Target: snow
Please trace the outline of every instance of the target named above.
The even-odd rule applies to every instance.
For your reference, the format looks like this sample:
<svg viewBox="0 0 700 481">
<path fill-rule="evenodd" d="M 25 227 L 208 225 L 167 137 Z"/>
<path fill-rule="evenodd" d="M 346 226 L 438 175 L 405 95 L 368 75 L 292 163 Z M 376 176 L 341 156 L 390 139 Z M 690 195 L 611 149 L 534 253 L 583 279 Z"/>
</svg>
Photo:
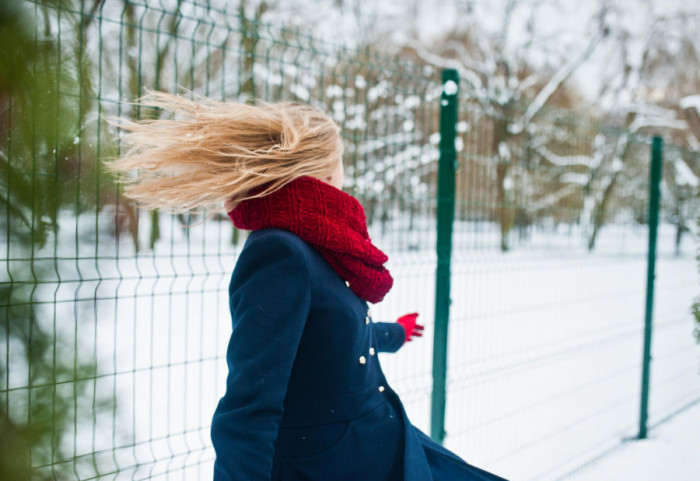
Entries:
<svg viewBox="0 0 700 481">
<path fill-rule="evenodd" d="M 449 80 L 443 84 L 443 91 L 445 95 L 450 96 L 456 95 L 459 89 L 457 83 L 452 80 Z"/>
<path fill-rule="evenodd" d="M 593 157 L 582 155 L 561 156 L 553 152 L 543 145 L 540 145 L 535 147 L 535 151 L 550 163 L 558 167 L 581 166 L 587 167 L 590 170 L 597 168 L 603 158 L 599 154 Z"/>
<path fill-rule="evenodd" d="M 576 225 L 552 225 L 512 233 L 513 252 L 500 253 L 498 224 L 459 221 L 455 223 L 450 332 L 446 445 L 472 463 L 513 480 L 557 480 L 634 434 L 637 423 L 646 260 L 646 230 L 622 225 L 603 227 L 596 252 L 588 254 L 583 233 Z M 77 428 L 75 453 L 88 459 L 93 451 L 103 448 L 109 455 L 98 462 L 104 473 L 119 466 L 122 471 L 113 479 L 210 479 L 213 459 L 208 430 L 211 414 L 223 391 L 226 372 L 224 356 L 231 328 L 225 291 L 239 248 L 230 245 L 231 223 L 210 221 L 185 231 L 172 216 L 161 215 L 161 238 L 154 252 L 146 251 L 135 257 L 128 238 L 118 243 L 104 233 L 93 243 L 94 218 L 79 218 L 80 228 L 62 230 L 58 245 L 68 249 L 54 267 L 61 285 L 46 284 L 36 291 L 34 301 L 56 301 L 56 318 L 64 320 L 57 334 L 69 349 L 75 345 L 78 359 L 97 359 L 99 377 L 93 388 L 98 398 L 116 396 L 118 411 L 99 414 Z M 388 380 L 401 396 L 412 421 L 425 432 L 429 430 L 435 267 L 434 220 L 416 217 L 413 230 L 406 229 L 408 219 L 398 216 L 383 231 L 379 223 L 370 227 L 373 240 L 388 253 L 395 286 L 384 301 L 372 308 L 374 319 L 389 321 L 406 312 L 419 311 L 427 334 L 395 354 L 380 355 Z M 686 402 L 699 398 L 698 349 L 689 334 L 693 324 L 688 310 L 698 286 L 692 245 L 687 240 L 680 257 L 672 256 L 673 226 L 660 226 L 650 422 L 655 423 Z M 9 387 L 20 386 L 24 379 L 12 376 Z M 73 260 L 76 239 L 83 259 Z M 142 245 L 147 245 L 147 227 L 141 229 Z M 101 225 L 108 229 L 110 217 L 100 217 Z M 62 226 L 77 222 L 65 214 Z M 654 445 L 664 453 L 673 448 Z M 662 435 L 652 428 L 650 438 Z"/>
<path fill-rule="evenodd" d="M 558 88 L 577 70 L 580 65 L 587 61 L 603 37 L 603 33 L 596 33 L 593 37 L 587 40 L 588 44 L 577 55 L 573 55 L 568 62 L 559 69 L 539 92 L 536 97 L 529 105 L 522 119 L 517 123 L 512 125 L 512 132 L 516 134 L 520 133 L 524 125 L 527 125 L 541 109 Z"/>
<path fill-rule="evenodd" d="M 595 253 L 588 253 L 585 240 L 595 202 L 587 195 L 581 215 L 582 226 L 550 223 L 544 226 L 512 229 L 510 253 L 499 252 L 500 226 L 489 222 L 456 222 L 450 338 L 446 445 L 472 463 L 514 480 L 597 479 L 699 479 L 697 458 L 689 458 L 698 444 L 696 418 L 678 417 L 689 428 L 684 431 L 674 420 L 651 430 L 649 441 L 627 442 L 587 470 L 574 471 L 635 433 L 638 406 L 645 269 L 646 230 L 635 225 L 603 226 Z M 127 239 L 119 243 L 103 233 L 95 243 L 78 237 L 96 219 L 64 217 L 60 224 L 67 227 L 59 244 L 79 249 L 63 253 L 52 268 L 63 283 L 40 285 L 33 298 L 45 304 L 62 321 L 56 334 L 79 359 L 97 360 L 99 376 L 92 388 L 97 398 L 115 396 L 117 413 L 96 414 L 94 423 L 78 424 L 74 453 L 87 458 L 101 448 L 97 463 L 103 472 L 122 469 L 113 479 L 211 479 L 212 455 L 208 431 L 210 416 L 222 392 L 226 373 L 224 357 L 230 326 L 225 289 L 239 249 L 230 245 L 230 223 L 209 222 L 186 232 L 169 216 L 161 216 L 163 236 L 154 249 L 135 256 Z M 372 309 L 378 320 L 394 320 L 398 314 L 418 310 L 427 336 L 380 360 L 393 387 L 399 392 L 414 423 L 427 432 L 429 427 L 435 271 L 434 222 L 419 216 L 414 229 L 407 229 L 408 219 L 393 219 L 385 231 L 378 224 L 372 227 L 372 237 L 390 256 L 390 268 L 397 282 L 386 301 Z M 686 402 L 700 397 L 697 347 L 691 339 L 692 321 L 687 309 L 699 289 L 693 251 L 687 239 L 680 257 L 672 257 L 673 226 L 661 225 L 651 410 L 653 423 Z M 552 92 L 575 68 L 588 94 L 603 80 L 597 50 L 583 70 L 576 63 L 588 52 L 580 46 L 592 8 L 587 4 L 554 2 L 537 21 L 552 28 L 552 47 L 574 52 L 525 114 L 526 121 L 535 116 Z M 380 156 L 367 178 L 356 178 L 356 186 L 384 194 L 386 183 L 399 176 L 395 166 L 434 162 L 439 150 L 415 147 Z M 366 130 L 365 111 L 353 109 L 343 97 L 353 98 L 353 89 L 330 84 L 325 91 L 332 103 L 334 117 L 349 130 Z M 420 36 L 444 34 L 457 19 L 433 0 L 418 5 L 422 18 Z M 402 132 L 363 142 L 357 151 L 360 156 L 394 145 L 415 142 L 412 118 L 403 116 Z M 537 151 L 555 165 L 597 167 L 605 156 L 605 138 L 599 135 L 594 156 L 560 156 L 541 146 Z M 418 54 L 440 66 L 457 67 L 473 98 L 487 94 L 478 73 L 465 70 L 460 62 L 437 59 L 417 46 Z M 268 85 L 281 85 L 299 73 L 294 65 L 285 64 L 284 76 L 256 63 L 254 73 Z M 385 80 L 371 86 L 358 74 L 353 87 L 366 90 L 369 103 L 389 97 L 394 87 Z M 487 30 L 500 31 L 502 8 L 483 0 L 476 3 Z M 422 98 L 414 95 L 392 97 L 397 109 L 412 110 L 442 93 L 439 85 Z M 680 126 L 668 112 L 639 113 L 634 128 L 644 125 Z M 330 24 L 340 38 L 355 33 L 347 18 L 329 17 L 317 31 L 320 37 Z M 489 85 L 505 104 L 518 86 L 511 77 Z M 291 83 L 290 90 L 300 99 L 309 100 L 315 77 L 301 74 L 301 84 Z M 684 162 L 676 161 L 677 183 L 698 187 L 698 178 Z M 626 29 L 643 28 L 640 11 L 624 19 Z M 577 184 L 587 183 L 587 175 L 568 172 L 560 180 Z M 26 371 L 12 371 L 9 385 L 22 388 Z M 414 196 L 428 187 L 415 176 L 409 178 Z M 700 95 L 683 98 L 682 106 L 700 108 Z M 141 219 L 141 246 L 148 246 L 146 214 Z M 449 81 L 443 88 L 446 95 L 456 95 L 459 85 Z M 372 112 L 371 119 L 391 118 L 387 109 Z M 540 201 L 546 207 L 570 186 Z M 507 38 L 512 49 L 524 38 L 517 34 Z M 510 156 L 506 142 L 497 147 L 502 158 Z M 510 132 L 520 132 L 527 123 L 511 123 Z M 437 131 L 428 138 L 432 145 L 440 144 Z M 458 123 L 458 132 L 469 131 L 467 122 Z M 514 179 L 507 176 L 503 187 L 512 188 Z M 514 21 L 524 23 L 526 15 L 517 14 Z M 575 9 L 580 15 L 566 15 L 566 8 Z M 464 143 L 458 136 L 455 148 L 462 150 Z M 383 2 L 366 8 L 389 8 Z M 90 404 L 80 408 L 90 414 Z"/>
<path fill-rule="evenodd" d="M 583 186 L 587 185 L 591 177 L 587 174 L 572 172 L 568 172 L 563 174 L 559 177 L 559 181 L 563 183 L 577 184 Z M 553 205 L 553 202 L 551 202 L 547 205 Z M 560 197 L 554 197 L 557 199 Z"/>
<path fill-rule="evenodd" d="M 371 87 L 367 91 L 367 98 L 369 102 L 374 102 L 381 98 L 388 98 L 390 85 L 387 81 L 379 81 L 378 83 Z"/>
<path fill-rule="evenodd" d="M 700 113 L 700 95 L 693 95 L 691 96 L 687 96 L 681 99 L 680 104 L 681 109 L 695 108 Z"/>
<path fill-rule="evenodd" d="M 420 106 L 421 102 L 421 98 L 419 96 L 415 95 L 411 95 L 407 97 L 406 98 L 403 104 L 403 107 L 407 109 L 415 109 Z"/>
<path fill-rule="evenodd" d="M 570 477 L 570 481 L 620 481 L 632 479 L 636 481 L 683 481 L 700 480 L 700 457 L 697 452 L 700 447 L 700 404 L 695 404 L 649 432 L 647 438 L 643 440 L 633 439 L 625 442 L 617 449 L 581 471 Z"/>
<path fill-rule="evenodd" d="M 338 97 L 342 97 L 343 95 L 343 90 L 340 86 L 336 85 L 329 85 L 326 89 L 326 96 L 329 98 Z"/>
<path fill-rule="evenodd" d="M 682 159 L 679 158 L 675 160 L 674 164 L 676 176 L 676 184 L 680 186 L 684 185 L 697 188 L 700 183 L 698 177 Z"/>
<path fill-rule="evenodd" d="M 310 91 L 306 88 L 298 84 L 292 84 L 290 87 L 290 91 L 297 97 L 302 100 L 308 102 L 311 97 Z"/>
<path fill-rule="evenodd" d="M 629 131 L 636 132 L 645 127 L 658 127 L 672 129 L 680 129 L 682 130 L 687 128 L 685 121 L 676 119 L 676 114 L 673 110 L 660 108 L 661 107 L 650 105 L 636 105 L 630 110 L 637 114 L 630 126 Z"/>
<path fill-rule="evenodd" d="M 511 155 L 509 147 L 507 142 L 503 141 L 501 141 L 498 145 L 498 155 L 500 159 L 507 160 L 511 159 Z"/>
</svg>

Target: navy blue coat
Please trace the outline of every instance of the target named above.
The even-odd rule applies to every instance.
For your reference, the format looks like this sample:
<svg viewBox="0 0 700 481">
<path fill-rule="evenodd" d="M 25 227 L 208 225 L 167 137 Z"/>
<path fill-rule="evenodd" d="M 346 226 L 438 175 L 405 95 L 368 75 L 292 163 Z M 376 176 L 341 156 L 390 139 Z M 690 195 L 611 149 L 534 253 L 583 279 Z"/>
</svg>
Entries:
<svg viewBox="0 0 700 481">
<path fill-rule="evenodd" d="M 233 329 L 227 353 L 229 371 L 225 393 L 214 414 L 211 433 L 216 455 L 214 481 L 309 480 L 327 481 L 352 480 L 364 481 L 497 480 L 503 479 L 468 464 L 427 437 L 409 422 L 399 398 L 389 386 L 379 364 L 377 352 L 394 352 L 403 345 L 405 333 L 399 324 L 373 322 L 366 302 L 357 297 L 317 251 L 293 234 L 276 228 L 251 233 L 240 255 L 233 273 L 229 289 Z"/>
</svg>

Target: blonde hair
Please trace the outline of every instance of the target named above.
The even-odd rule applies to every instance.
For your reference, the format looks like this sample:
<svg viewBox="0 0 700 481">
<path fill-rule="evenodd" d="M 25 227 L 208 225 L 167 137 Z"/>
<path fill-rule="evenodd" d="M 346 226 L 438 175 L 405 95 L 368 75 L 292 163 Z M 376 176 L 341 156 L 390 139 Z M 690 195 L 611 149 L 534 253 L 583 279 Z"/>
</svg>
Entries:
<svg viewBox="0 0 700 481">
<path fill-rule="evenodd" d="M 198 95 L 193 100 L 160 92 L 149 92 L 137 102 L 140 106 L 161 109 L 174 114 L 171 118 L 144 119 L 136 122 L 125 119 L 110 120 L 126 132 L 121 139 L 125 148 L 121 156 L 107 162 L 108 169 L 119 176 L 119 181 L 125 184 L 124 193 L 144 207 L 152 209 L 157 208 L 177 213 L 202 209 L 210 213 L 220 211 L 223 203 L 229 211 L 244 199 L 268 195 L 303 175 L 321 179 L 330 176 L 342 156 L 343 148 L 338 126 L 322 111 L 309 105 L 288 102 L 247 104 L 217 101 Z"/>
</svg>

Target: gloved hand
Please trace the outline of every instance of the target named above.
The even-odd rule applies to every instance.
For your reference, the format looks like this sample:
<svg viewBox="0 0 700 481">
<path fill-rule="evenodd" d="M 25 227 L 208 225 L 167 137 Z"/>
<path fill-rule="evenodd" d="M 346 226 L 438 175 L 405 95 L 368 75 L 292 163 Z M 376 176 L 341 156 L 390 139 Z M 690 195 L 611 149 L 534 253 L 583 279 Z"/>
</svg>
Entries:
<svg viewBox="0 0 700 481">
<path fill-rule="evenodd" d="M 405 332 L 405 342 L 410 342 L 413 338 L 422 336 L 422 331 L 424 330 L 424 326 L 416 323 L 418 313 L 410 313 L 402 316 L 398 318 L 396 322 L 404 328 Z"/>
</svg>

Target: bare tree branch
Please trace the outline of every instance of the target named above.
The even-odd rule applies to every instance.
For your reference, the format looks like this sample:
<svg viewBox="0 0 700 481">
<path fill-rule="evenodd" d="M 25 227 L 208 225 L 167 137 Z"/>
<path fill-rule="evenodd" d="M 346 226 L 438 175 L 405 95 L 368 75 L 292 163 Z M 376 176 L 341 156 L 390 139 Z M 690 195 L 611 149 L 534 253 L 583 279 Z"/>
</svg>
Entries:
<svg viewBox="0 0 700 481">
<path fill-rule="evenodd" d="M 531 103 L 520 121 L 512 125 L 511 132 L 515 134 L 522 132 L 524 128 L 542 108 L 548 100 L 561 86 L 591 55 L 600 42 L 607 34 L 606 28 L 601 28 L 590 40 L 587 46 L 578 55 L 573 57 L 570 62 L 562 66 L 542 89 Z"/>
</svg>

